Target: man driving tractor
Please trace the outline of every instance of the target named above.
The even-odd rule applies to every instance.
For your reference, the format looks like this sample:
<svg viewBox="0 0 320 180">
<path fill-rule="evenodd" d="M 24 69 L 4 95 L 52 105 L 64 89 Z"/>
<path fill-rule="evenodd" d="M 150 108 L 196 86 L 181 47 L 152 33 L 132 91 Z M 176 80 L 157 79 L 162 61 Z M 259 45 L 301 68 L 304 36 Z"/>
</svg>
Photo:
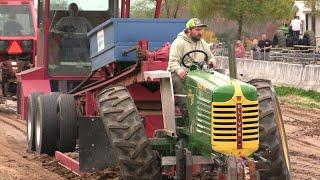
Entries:
<svg viewBox="0 0 320 180">
<path fill-rule="evenodd" d="M 208 64 L 211 68 L 215 66 L 215 61 L 211 52 L 208 44 L 202 39 L 201 40 L 203 28 L 208 26 L 204 24 L 197 18 L 192 18 L 186 23 L 186 27 L 183 32 L 180 32 L 177 37 L 172 44 L 170 49 L 168 69 L 172 74 L 172 80 L 174 92 L 176 94 L 185 95 L 184 84 L 184 80 L 188 73 L 189 69 L 183 66 L 182 65 L 182 59 L 185 54 L 193 50 L 201 50 L 205 52 L 208 56 Z M 185 122 L 188 121 L 187 98 L 180 96 L 177 97 L 177 102 L 180 108 L 181 113 L 183 118 Z M 193 62 L 198 62 L 203 61 L 205 55 L 203 53 L 195 52 L 190 54 L 185 62 L 190 64 Z"/>
<path fill-rule="evenodd" d="M 90 31 L 93 28 L 89 21 L 86 18 L 78 16 L 79 11 L 78 9 L 78 5 L 75 3 L 71 3 L 68 8 L 69 14 L 69 15 L 70 16 L 61 18 L 56 24 L 54 29 L 59 31 L 73 33 L 86 33 Z"/>
<path fill-rule="evenodd" d="M 55 25 L 52 32 L 57 34 L 59 38 L 59 50 L 60 50 L 58 58 L 52 58 L 53 60 L 58 59 L 62 62 L 68 62 L 72 60 L 75 60 L 79 62 L 84 62 L 89 58 L 89 43 L 87 38 L 87 34 L 93 27 L 89 21 L 86 18 L 79 16 L 79 11 L 77 3 L 71 3 L 68 7 L 69 16 L 61 18 Z M 49 65 L 51 69 L 55 69 L 60 62 L 55 62 Z M 78 63 L 76 67 L 82 68 L 81 63 Z"/>
</svg>

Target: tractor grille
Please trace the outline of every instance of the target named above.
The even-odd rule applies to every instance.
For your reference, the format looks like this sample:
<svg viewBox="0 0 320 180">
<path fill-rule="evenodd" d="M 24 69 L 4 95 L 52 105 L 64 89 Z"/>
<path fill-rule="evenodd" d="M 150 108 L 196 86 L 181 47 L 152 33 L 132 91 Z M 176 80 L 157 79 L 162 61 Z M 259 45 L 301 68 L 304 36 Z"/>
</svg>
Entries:
<svg viewBox="0 0 320 180">
<path fill-rule="evenodd" d="M 232 149 L 236 150 L 249 148 L 253 146 L 250 143 L 254 141 L 256 143 L 259 139 L 259 118 L 258 103 L 254 101 L 250 103 L 243 103 L 235 104 L 214 102 L 212 104 L 212 145 L 215 150 L 219 149 L 223 149 L 223 152 L 226 152 L 226 149 Z"/>
<path fill-rule="evenodd" d="M 196 131 L 199 133 L 201 133 L 211 137 L 211 102 L 203 98 L 199 98 L 197 102 L 196 111 L 197 112 L 196 117 L 197 122 L 196 125 Z"/>
</svg>

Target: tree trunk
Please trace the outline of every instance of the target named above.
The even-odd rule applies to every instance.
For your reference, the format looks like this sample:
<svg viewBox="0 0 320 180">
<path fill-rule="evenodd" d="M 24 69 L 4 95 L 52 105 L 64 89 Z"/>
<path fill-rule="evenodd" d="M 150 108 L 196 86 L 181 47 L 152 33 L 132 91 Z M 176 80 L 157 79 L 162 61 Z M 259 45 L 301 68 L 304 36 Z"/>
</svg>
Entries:
<svg viewBox="0 0 320 180">
<path fill-rule="evenodd" d="M 180 0 L 177 0 L 177 2 L 174 14 L 174 18 L 177 18 L 177 14 L 180 6 Z"/>
<path fill-rule="evenodd" d="M 316 26 L 316 0 L 312 0 L 311 5 L 311 14 L 312 18 L 311 16 L 312 21 L 311 19 L 312 23 L 311 21 L 312 25 L 311 23 L 312 27 L 312 31 L 315 32 Z"/>
<path fill-rule="evenodd" d="M 242 14 L 238 20 L 238 29 L 237 36 L 237 40 L 241 40 L 242 34 L 243 21 L 243 17 Z"/>
<path fill-rule="evenodd" d="M 170 18 L 170 5 L 169 4 L 171 3 L 168 3 L 168 0 L 165 0 L 165 6 L 167 17 L 168 18 Z"/>
</svg>

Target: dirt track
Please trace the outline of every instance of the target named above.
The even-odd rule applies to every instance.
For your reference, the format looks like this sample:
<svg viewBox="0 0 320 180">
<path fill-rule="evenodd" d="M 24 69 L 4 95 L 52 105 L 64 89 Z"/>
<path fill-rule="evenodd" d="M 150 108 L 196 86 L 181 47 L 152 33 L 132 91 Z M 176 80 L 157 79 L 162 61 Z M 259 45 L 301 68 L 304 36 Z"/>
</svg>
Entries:
<svg viewBox="0 0 320 180">
<path fill-rule="evenodd" d="M 284 116 L 285 126 L 287 136 L 290 155 L 291 161 L 291 166 L 293 173 L 293 179 L 320 179 L 320 110 L 303 109 L 285 105 L 282 110 Z"/>
<path fill-rule="evenodd" d="M 14 120 L 16 116 L 0 113 L 0 180 L 21 179 L 44 179 L 48 180 L 55 179 L 81 179 L 67 170 L 59 166 L 56 161 L 52 158 L 44 155 L 40 156 L 36 154 L 26 152 L 26 126 L 24 122 L 18 120 Z M 287 105 L 282 105 L 282 108 L 288 140 L 293 175 L 293 179 L 320 179 L 320 114 L 320 110 L 301 109 Z M 113 169 L 108 169 L 103 172 L 93 174 L 83 179 L 119 179 L 118 171 Z"/>
</svg>

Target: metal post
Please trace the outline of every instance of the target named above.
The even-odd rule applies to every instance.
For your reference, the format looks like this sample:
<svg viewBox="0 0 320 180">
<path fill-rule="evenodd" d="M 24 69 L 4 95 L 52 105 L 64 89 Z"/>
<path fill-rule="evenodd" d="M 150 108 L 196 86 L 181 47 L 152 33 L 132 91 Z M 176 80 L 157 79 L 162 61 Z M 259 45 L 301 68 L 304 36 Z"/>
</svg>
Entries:
<svg viewBox="0 0 320 180">
<path fill-rule="evenodd" d="M 235 51 L 235 46 L 234 42 L 229 42 L 228 45 L 228 51 L 229 67 L 229 73 L 231 78 L 236 79 L 237 79 L 237 71 L 236 66 Z"/>
<path fill-rule="evenodd" d="M 313 49 L 313 57 L 314 63 L 316 66 L 316 56 L 315 58 L 316 50 L 316 45 Z M 309 64 L 311 64 L 310 61 Z"/>
<path fill-rule="evenodd" d="M 156 7 L 155 11 L 154 18 L 160 18 L 161 5 L 162 1 L 163 0 L 156 0 Z"/>
<path fill-rule="evenodd" d="M 182 140 L 180 140 L 179 144 L 175 146 L 176 164 L 176 175 L 177 180 L 185 180 L 186 178 L 186 159 L 184 151 L 184 148 Z"/>
</svg>

